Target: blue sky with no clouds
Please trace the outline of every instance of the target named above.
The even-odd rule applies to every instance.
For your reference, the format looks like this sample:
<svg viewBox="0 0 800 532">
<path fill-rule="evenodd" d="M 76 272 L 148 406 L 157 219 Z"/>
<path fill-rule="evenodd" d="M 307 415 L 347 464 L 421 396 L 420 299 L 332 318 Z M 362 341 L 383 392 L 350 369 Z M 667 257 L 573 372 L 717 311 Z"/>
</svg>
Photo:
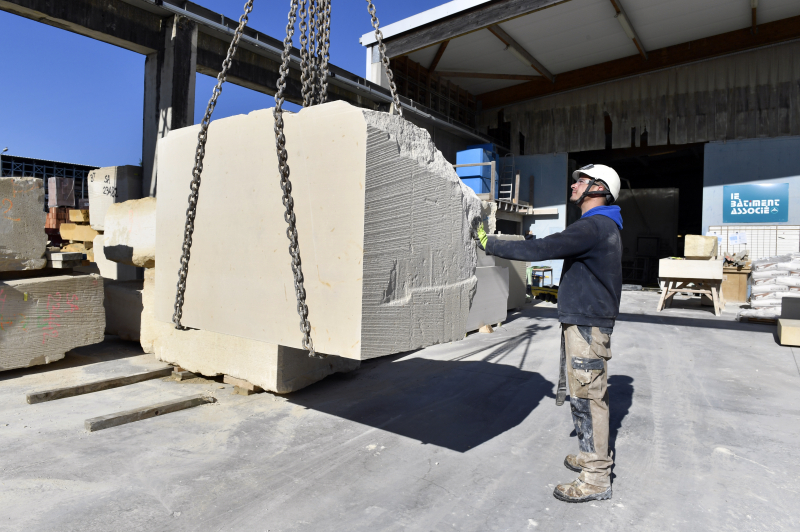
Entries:
<svg viewBox="0 0 800 532">
<path fill-rule="evenodd" d="M 144 70 L 144 56 L 121 48 L 0 11 L 0 46 L 3 77 L 0 87 L 0 150 L 9 147 L 9 154 L 98 166 L 139 164 L 141 153 Z M 332 9 L 331 62 L 362 77 L 365 73 L 365 52 L 359 43 L 359 36 L 371 30 L 366 1 L 357 0 L 334 0 Z M 226 82 L 213 115 L 214 119 L 274 106 L 274 98 Z M 286 16 L 289 8 L 289 0 L 255 0 L 249 26 L 282 40 L 285 35 Z M 445 0 L 374 0 L 381 25 L 387 25 L 445 2 Z M 198 4 L 237 20 L 243 11 L 244 0 L 194 0 Z M 215 81 L 213 77 L 197 74 L 195 122 L 201 119 Z"/>
</svg>

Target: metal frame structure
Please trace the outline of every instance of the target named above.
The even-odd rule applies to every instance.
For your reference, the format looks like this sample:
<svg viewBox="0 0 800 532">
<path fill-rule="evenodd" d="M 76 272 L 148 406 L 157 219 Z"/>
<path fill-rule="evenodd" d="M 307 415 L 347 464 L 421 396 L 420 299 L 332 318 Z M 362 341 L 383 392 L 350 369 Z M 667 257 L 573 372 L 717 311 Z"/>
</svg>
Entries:
<svg viewBox="0 0 800 532">
<path fill-rule="evenodd" d="M 85 184 L 88 173 L 100 167 L 55 161 L 37 159 L 5 154 L 0 157 L 0 177 L 34 177 L 38 178 L 57 177 L 71 178 L 75 180 L 75 198 L 84 198 L 88 196 L 88 189 Z M 47 205 L 48 193 L 48 187 L 45 185 L 45 205 Z"/>
</svg>

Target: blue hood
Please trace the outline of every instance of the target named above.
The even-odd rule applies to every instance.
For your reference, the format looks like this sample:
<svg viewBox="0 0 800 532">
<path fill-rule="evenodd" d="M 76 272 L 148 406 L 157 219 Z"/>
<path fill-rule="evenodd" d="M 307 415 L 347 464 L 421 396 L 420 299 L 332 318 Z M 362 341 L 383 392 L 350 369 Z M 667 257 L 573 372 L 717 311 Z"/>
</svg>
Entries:
<svg viewBox="0 0 800 532">
<path fill-rule="evenodd" d="M 593 208 L 583 214 L 581 218 L 597 215 L 602 215 L 612 219 L 616 223 L 620 230 L 622 230 L 623 226 L 620 207 L 616 205 L 609 205 L 605 206 L 601 206 Z"/>
</svg>

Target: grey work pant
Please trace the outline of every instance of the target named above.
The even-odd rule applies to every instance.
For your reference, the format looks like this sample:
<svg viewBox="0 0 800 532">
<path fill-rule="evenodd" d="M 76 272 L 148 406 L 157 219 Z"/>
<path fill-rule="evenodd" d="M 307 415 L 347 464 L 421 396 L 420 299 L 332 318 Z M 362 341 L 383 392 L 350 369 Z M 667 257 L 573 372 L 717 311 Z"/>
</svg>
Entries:
<svg viewBox="0 0 800 532">
<path fill-rule="evenodd" d="M 610 487 L 610 477 L 613 461 L 608 448 L 609 430 L 609 398 L 607 386 L 607 362 L 611 359 L 610 336 L 613 329 L 562 324 L 562 329 L 572 416 L 579 443 L 580 452 L 577 460 L 583 469 L 580 478 L 584 482 L 601 487 Z"/>
</svg>

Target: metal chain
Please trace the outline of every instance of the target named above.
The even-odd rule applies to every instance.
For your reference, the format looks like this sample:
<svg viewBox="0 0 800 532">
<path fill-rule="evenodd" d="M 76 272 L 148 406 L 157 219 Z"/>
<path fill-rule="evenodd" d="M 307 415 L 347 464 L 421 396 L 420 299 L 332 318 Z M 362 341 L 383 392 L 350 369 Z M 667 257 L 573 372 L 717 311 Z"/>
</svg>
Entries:
<svg viewBox="0 0 800 532">
<path fill-rule="evenodd" d="M 328 65 L 330 57 L 330 38 L 331 4 L 331 0 L 321 0 L 323 15 L 323 29 L 322 40 L 323 46 L 320 55 L 321 62 L 319 76 L 320 81 L 319 94 L 319 103 L 324 103 L 327 101 L 328 69 Z"/>
<path fill-rule="evenodd" d="M 192 171 L 192 180 L 190 186 L 189 205 L 187 209 L 182 250 L 174 308 L 173 321 L 177 330 L 186 330 L 181 321 L 192 242 L 192 238 L 197 209 L 205 149 L 211 117 L 221 91 L 222 85 L 226 80 L 226 75 L 231 65 L 244 29 L 248 21 L 248 17 L 253 8 L 253 0 L 248 0 L 244 7 L 244 13 L 239 19 L 239 24 L 234 34 L 221 70 L 217 77 L 217 82 L 214 88 L 203 118 L 201 124 L 195 156 L 195 164 Z"/>
<path fill-rule="evenodd" d="M 401 117 L 403 115 L 396 86 L 393 80 L 393 74 L 391 69 L 389 60 L 386 56 L 385 51 L 385 46 L 383 43 L 383 35 L 379 27 L 379 22 L 376 13 L 375 7 L 371 0 L 366 0 L 368 4 L 368 10 L 371 17 L 372 26 L 375 30 L 375 34 L 380 54 L 380 58 L 384 68 L 390 87 L 393 103 L 393 110 L 396 110 Z"/>
<path fill-rule="evenodd" d="M 300 20 L 299 25 L 300 31 L 301 83 L 302 83 L 301 92 L 303 100 L 303 107 L 307 107 L 311 104 L 310 99 L 309 74 L 310 72 L 308 46 L 309 42 L 306 33 L 308 28 L 306 18 L 308 13 L 306 8 L 307 0 L 299 0 L 299 9 L 298 16 Z"/>
<path fill-rule="evenodd" d="M 282 53 L 282 63 L 279 70 L 280 76 L 277 85 L 278 90 L 275 96 L 275 107 L 273 111 L 277 155 L 283 195 L 282 199 L 285 209 L 284 218 L 288 225 L 286 233 L 290 243 L 289 248 L 297 302 L 297 310 L 300 317 L 300 328 L 303 334 L 302 346 L 309 352 L 310 357 L 325 357 L 315 353 L 310 333 L 311 327 L 308 318 L 308 308 L 305 301 L 306 293 L 303 285 L 304 281 L 299 250 L 298 235 L 296 228 L 296 219 L 293 210 L 294 203 L 291 194 L 290 169 L 288 163 L 288 155 L 285 145 L 284 125 L 283 114 L 284 92 L 289 69 L 289 63 L 292 46 L 292 39 L 298 6 L 298 0 L 291 0 L 291 6 L 288 18 L 287 31 L 284 41 L 284 49 Z"/>
<path fill-rule="evenodd" d="M 311 106 L 317 104 L 317 79 L 318 57 L 317 51 L 321 35 L 318 34 L 320 30 L 319 17 L 316 0 L 308 0 L 309 4 L 309 12 L 308 16 L 309 24 L 309 73 L 308 77 L 309 81 L 309 100 Z"/>
</svg>

